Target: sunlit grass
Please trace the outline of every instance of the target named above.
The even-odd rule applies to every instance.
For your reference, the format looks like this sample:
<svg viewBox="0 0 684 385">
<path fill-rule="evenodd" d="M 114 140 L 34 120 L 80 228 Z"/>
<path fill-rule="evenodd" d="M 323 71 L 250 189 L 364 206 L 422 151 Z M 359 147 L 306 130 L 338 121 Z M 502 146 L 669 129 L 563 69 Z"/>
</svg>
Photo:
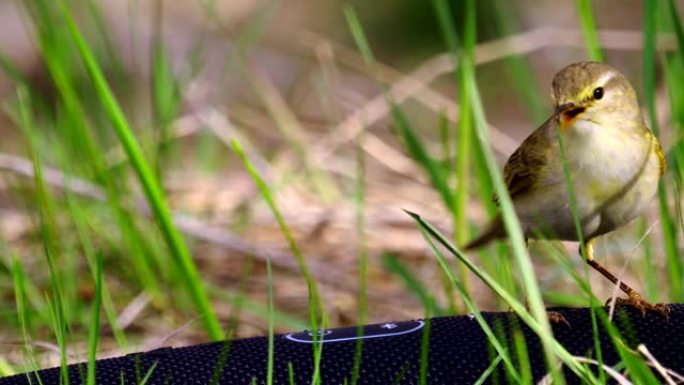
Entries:
<svg viewBox="0 0 684 385">
<path fill-rule="evenodd" d="M 361 131 L 357 142 L 356 169 L 355 208 L 356 212 L 355 219 L 357 231 L 358 243 L 358 278 L 359 282 L 357 332 L 358 337 L 363 337 L 364 327 L 367 322 L 368 316 L 368 256 L 366 206 L 366 157 L 363 148 L 365 141 L 364 131 Z M 357 340 L 352 374 L 350 384 L 355 385 L 359 382 L 363 351 L 363 338 Z"/>
<path fill-rule="evenodd" d="M 266 184 L 252 163 L 247 157 L 239 142 L 232 139 L 233 148 L 256 185 L 267 203 L 283 235 L 286 239 L 288 245 L 298 263 L 299 268 L 308 288 L 308 299 L 310 330 L 319 330 L 328 328 L 328 319 L 325 307 L 319 291 L 318 286 L 310 270 L 298 244 L 294 238 L 278 207 L 270 188 Z M 314 343 L 314 368 L 313 372 L 312 383 L 317 384 L 321 382 L 320 373 L 320 361 L 324 344 L 315 344 L 318 337 L 315 332 L 313 335 Z M 269 330 L 272 335 L 272 330 L 269 325 Z"/>
<path fill-rule="evenodd" d="M 576 0 L 577 6 L 577 11 L 585 38 L 586 49 L 588 58 L 595 61 L 604 61 L 604 56 L 601 47 L 595 22 L 592 9 L 592 5 L 590 0 Z"/>
<path fill-rule="evenodd" d="M 181 235 L 173 223 L 166 201 L 158 181 L 154 176 L 130 127 L 125 116 L 111 90 L 94 56 L 64 4 L 61 5 L 71 33 L 85 66 L 93 80 L 95 88 L 102 101 L 102 105 L 108 115 L 111 125 L 115 130 L 131 164 L 138 177 L 148 201 L 157 220 L 169 249 L 183 275 L 187 288 L 202 319 L 208 334 L 214 339 L 220 339 L 223 335 L 220 325 L 208 298 L 193 259 Z"/>
<path fill-rule="evenodd" d="M 333 206 L 346 201 L 355 211 L 358 293 L 357 323 L 370 322 L 373 311 L 370 296 L 374 283 L 368 270 L 377 262 L 367 246 L 374 230 L 366 219 L 368 188 L 365 133 L 376 128 L 364 127 L 349 152 L 356 157 L 348 186 L 338 183 L 327 164 L 318 164 L 306 126 L 275 83 L 250 65 L 249 56 L 264 43 L 261 38 L 277 11 L 265 5 L 234 38 L 235 52 L 224 71 L 227 76 L 243 77 L 275 128 L 277 136 L 301 169 L 290 171 L 282 167 L 284 162 L 263 149 L 266 161 L 285 171 L 274 180 L 265 178 L 248 148 L 249 135 L 226 138 L 235 153 L 225 157 L 215 135 L 199 133 L 195 166 L 218 173 L 216 162 L 237 162 L 235 168 L 249 174 L 260 195 L 254 199 L 267 205 L 296 263 L 302 282 L 308 287 L 308 321 L 279 308 L 273 290 L 279 279 L 277 267 L 266 258 L 266 300 L 253 299 L 242 291 L 233 294 L 195 265 L 194 248 L 175 226 L 164 186 L 168 164 L 181 163 L 186 155 L 173 137 L 173 124 L 183 115 L 185 85 L 175 72 L 160 29 L 155 31 L 150 65 L 149 118 L 133 115 L 142 108 L 127 108 L 126 89 L 130 84 L 96 3 L 88 1 L 88 10 L 77 25 L 67 4 L 32 0 L 25 3 L 35 39 L 57 93 L 55 105 L 45 102 L 18 68 L 0 52 L 0 67 L 19 88 L 17 102 L 6 105 L 13 121 L 20 129 L 35 175 L 29 183 L 17 183 L 39 229 L 44 277 L 17 256 L 4 262 L 11 277 L 17 317 L 10 326 L 22 337 L 26 353 L 23 370 L 42 366 L 32 341 L 46 336 L 59 347 L 62 365 L 67 364 L 69 346 L 76 341 L 87 341 L 88 383 L 94 383 L 93 366 L 104 331 L 111 332 L 116 344 L 124 353 L 132 344 L 117 317 L 123 303 L 141 292 L 150 297 L 154 311 L 173 309 L 199 319 L 209 340 L 234 336 L 238 315 L 223 327 L 217 315 L 217 303 L 226 302 L 266 323 L 269 341 L 267 383 L 274 381 L 273 339 L 277 328 L 314 329 L 330 327 L 320 284 L 312 272 L 295 230 L 289 226 L 277 197 L 280 192 L 303 180 L 317 198 Z M 433 0 L 434 20 L 455 68 L 448 96 L 459 102 L 458 124 L 443 117 L 434 128 L 414 119 L 411 109 L 393 100 L 383 79 L 382 66 L 362 20 L 351 7 L 345 8 L 346 21 L 356 48 L 390 104 L 391 133 L 417 168 L 422 171 L 449 219 L 450 236 L 444 237 L 417 215 L 415 233 L 422 233 L 442 277 L 440 294 L 401 255 L 385 254 L 381 264 L 423 308 L 425 317 L 472 312 L 493 347 L 492 366 L 481 375 L 482 383 L 502 364 L 507 379 L 523 385 L 531 380 L 530 365 L 522 335 L 515 334 L 512 346 L 482 318 L 479 299 L 495 295 L 499 311 L 509 307 L 540 336 L 550 368 L 565 364 L 586 381 L 603 384 L 608 378 L 602 369 L 591 375 L 586 364 L 570 356 L 553 338 L 543 304 L 598 305 L 605 299 L 594 297 L 588 268 L 577 261 L 581 257 L 549 242 L 542 245 L 544 262 L 553 265 L 550 280 L 538 273 L 541 267 L 531 260 L 490 146 L 486 116 L 498 113 L 496 106 L 483 105 L 479 90 L 489 85 L 479 83 L 475 56 L 482 7 L 474 0 L 457 3 Z M 659 225 L 651 234 L 648 223 L 640 225 L 634 238 L 649 235 L 640 247 L 647 269 L 642 276 L 650 300 L 681 301 L 684 270 L 678 254 L 684 221 L 678 201 L 684 176 L 684 147 L 681 142 L 684 125 L 684 57 L 684 32 L 675 1 L 644 1 L 643 96 L 651 129 L 675 140 L 667 155 L 671 171 L 658 191 Z M 492 191 L 498 195 L 509 238 L 505 243 L 478 252 L 479 261 L 457 250 L 473 233 L 474 206 L 481 203 L 487 216 L 499 209 L 490 200 Z M 537 92 L 533 61 L 517 55 L 506 59 L 505 68 L 533 121 L 530 131 L 547 117 L 546 96 Z M 43 166 L 52 165 L 103 188 L 105 201 L 92 203 L 68 191 L 58 192 L 44 180 Z M 603 312 L 596 311 L 594 329 L 605 326 L 634 382 L 656 383 L 642 357 L 627 349 Z M 575 1 L 588 59 L 601 60 L 610 49 L 602 48 L 590 1 Z M 498 10 L 492 26 L 500 36 L 512 33 L 520 23 L 514 13 Z M 662 72 L 672 121 L 658 122 L 658 76 Z M 664 32 L 675 36 L 677 51 L 659 52 L 656 39 Z M 349 384 L 358 383 L 362 345 L 359 341 Z M 427 334 L 421 356 L 419 382 L 427 383 Z M 322 348 L 315 349 L 313 383 L 319 383 Z M 319 88 L 327 104 L 339 102 L 333 86 Z M 112 149 L 123 150 L 121 161 L 113 165 L 106 154 Z M 473 293 L 474 279 L 484 282 L 492 293 Z M 212 20 L 220 24 L 213 2 L 203 2 Z M 80 298 L 83 281 L 92 291 L 92 298 Z M 562 292 L 552 285 L 556 278 L 570 289 Z M 667 286 L 661 280 L 660 262 L 665 262 Z M 0 364 L 0 374 L 9 374 L 16 369 Z M 88 74 L 86 85 L 77 83 L 78 74 Z M 427 138 L 430 130 L 441 133 L 436 141 Z M 551 371 L 556 383 L 563 382 L 558 370 Z M 137 200 L 136 188 L 140 187 L 145 200 Z M 199 71 L 204 63 L 194 62 L 192 71 Z M 152 220 L 139 213 L 149 207 Z M 290 383 L 296 375 L 290 365 Z M 456 24 L 453 14 L 464 16 Z M 243 271 L 245 283 L 251 270 Z M 333 123 L 335 114 L 326 115 Z"/>
<path fill-rule="evenodd" d="M 684 229 L 677 229 L 676 216 L 669 208 L 670 195 L 674 192 L 678 197 L 681 184 L 677 179 L 673 190 L 668 189 L 668 185 L 662 177 L 659 184 L 657 197 L 660 211 L 660 220 L 665 254 L 666 268 L 669 278 L 669 300 L 682 300 L 684 294 L 682 290 L 682 280 L 683 274 L 682 265 L 679 259 L 678 233 Z M 650 127 L 656 136 L 660 136 L 661 129 L 657 120 L 656 101 L 656 35 L 660 22 L 668 22 L 658 17 L 658 2 L 648 1 L 644 5 L 644 61 L 643 65 L 644 71 L 644 88 L 647 111 L 647 117 Z M 675 161 L 674 170 L 681 170 L 683 165 L 679 161 L 680 156 L 675 152 L 674 157 Z M 682 106 L 674 106 L 673 111 L 680 110 Z"/>
</svg>

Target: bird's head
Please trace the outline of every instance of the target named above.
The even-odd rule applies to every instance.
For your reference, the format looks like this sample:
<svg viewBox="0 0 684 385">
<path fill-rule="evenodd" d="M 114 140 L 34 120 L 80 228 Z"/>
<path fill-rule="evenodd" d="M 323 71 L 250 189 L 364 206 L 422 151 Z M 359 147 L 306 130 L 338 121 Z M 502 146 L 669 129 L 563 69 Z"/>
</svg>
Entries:
<svg viewBox="0 0 684 385">
<path fill-rule="evenodd" d="M 553 89 L 552 96 L 557 116 L 562 129 L 572 126 L 577 126 L 576 122 L 586 122 L 601 126 L 614 125 L 619 122 L 626 121 L 642 121 L 640 109 L 635 90 L 625 76 L 611 66 L 597 62 L 579 62 L 567 66 L 555 75 L 552 84 Z"/>
</svg>

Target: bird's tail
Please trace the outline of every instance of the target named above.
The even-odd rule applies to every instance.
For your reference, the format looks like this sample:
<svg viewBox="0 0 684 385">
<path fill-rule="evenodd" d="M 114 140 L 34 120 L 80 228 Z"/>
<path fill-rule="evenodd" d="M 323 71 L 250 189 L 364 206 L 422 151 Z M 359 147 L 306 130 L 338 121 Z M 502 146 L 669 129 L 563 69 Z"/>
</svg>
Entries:
<svg viewBox="0 0 684 385">
<path fill-rule="evenodd" d="M 481 247 L 496 239 L 501 238 L 505 236 L 505 232 L 502 220 L 500 216 L 497 216 L 492 222 L 486 231 L 480 235 L 463 246 L 462 245 L 462 250 L 466 251 L 470 251 Z"/>
</svg>

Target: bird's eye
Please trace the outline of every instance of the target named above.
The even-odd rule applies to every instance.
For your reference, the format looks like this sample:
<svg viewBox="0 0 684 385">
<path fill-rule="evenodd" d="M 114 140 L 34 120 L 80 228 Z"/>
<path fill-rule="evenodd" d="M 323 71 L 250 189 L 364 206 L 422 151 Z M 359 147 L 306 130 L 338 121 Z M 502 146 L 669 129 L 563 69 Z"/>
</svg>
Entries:
<svg viewBox="0 0 684 385">
<path fill-rule="evenodd" d="M 604 91 L 603 87 L 599 87 L 593 90 L 593 98 L 596 100 L 601 100 L 604 95 Z"/>
</svg>

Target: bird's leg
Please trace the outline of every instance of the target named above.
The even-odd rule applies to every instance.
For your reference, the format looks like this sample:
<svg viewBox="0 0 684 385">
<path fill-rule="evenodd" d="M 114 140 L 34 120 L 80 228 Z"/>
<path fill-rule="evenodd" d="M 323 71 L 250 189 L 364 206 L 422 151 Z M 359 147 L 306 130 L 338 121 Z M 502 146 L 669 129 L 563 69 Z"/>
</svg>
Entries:
<svg viewBox="0 0 684 385">
<path fill-rule="evenodd" d="M 547 310 L 546 312 L 549 320 L 552 324 L 558 324 L 563 323 L 570 328 L 570 324 L 564 316 L 559 312 L 551 310 Z"/>
<path fill-rule="evenodd" d="M 630 305 L 636 307 L 644 316 L 647 310 L 649 310 L 657 312 L 669 319 L 670 308 L 664 304 L 652 304 L 644 300 L 639 293 L 622 281 L 593 259 L 593 255 L 595 238 L 591 238 L 585 243 L 586 256 L 581 244 L 579 251 L 589 265 L 600 273 L 615 285 L 619 285 L 619 288 L 629 297 L 628 299 L 618 298 L 616 300 L 616 305 Z"/>
</svg>

